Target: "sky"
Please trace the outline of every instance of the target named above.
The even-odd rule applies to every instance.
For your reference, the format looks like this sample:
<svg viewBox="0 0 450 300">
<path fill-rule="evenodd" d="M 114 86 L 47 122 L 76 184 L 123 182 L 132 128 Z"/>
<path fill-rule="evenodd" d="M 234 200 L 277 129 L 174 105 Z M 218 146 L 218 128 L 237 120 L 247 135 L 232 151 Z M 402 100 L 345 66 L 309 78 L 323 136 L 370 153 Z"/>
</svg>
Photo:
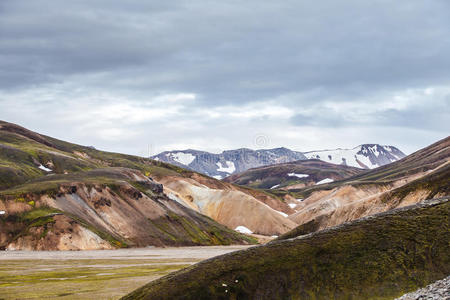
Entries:
<svg viewBox="0 0 450 300">
<path fill-rule="evenodd" d="M 77 1 L 39 0 L 0 0 L 0 119 L 18 124 L 34 131 L 64 140 L 105 150 L 145 156 L 167 150 L 194 149 L 216 152 L 243 147 L 254 149 L 284 147 L 300 151 L 353 147 L 363 143 L 393 144 L 406 153 L 411 153 L 449 135 L 450 124 L 450 0 L 301 1 L 207 1 L 81 0 Z"/>
</svg>

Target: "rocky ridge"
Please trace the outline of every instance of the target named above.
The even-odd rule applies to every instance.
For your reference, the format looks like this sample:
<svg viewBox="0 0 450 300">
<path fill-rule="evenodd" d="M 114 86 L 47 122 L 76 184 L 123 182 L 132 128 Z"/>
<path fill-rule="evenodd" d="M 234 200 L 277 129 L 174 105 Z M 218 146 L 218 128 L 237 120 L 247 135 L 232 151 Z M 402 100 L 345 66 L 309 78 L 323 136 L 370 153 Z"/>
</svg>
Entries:
<svg viewBox="0 0 450 300">
<path fill-rule="evenodd" d="M 406 294 L 400 297 L 395 300 L 450 300 L 450 276 L 429 285 L 414 292 Z"/>
</svg>

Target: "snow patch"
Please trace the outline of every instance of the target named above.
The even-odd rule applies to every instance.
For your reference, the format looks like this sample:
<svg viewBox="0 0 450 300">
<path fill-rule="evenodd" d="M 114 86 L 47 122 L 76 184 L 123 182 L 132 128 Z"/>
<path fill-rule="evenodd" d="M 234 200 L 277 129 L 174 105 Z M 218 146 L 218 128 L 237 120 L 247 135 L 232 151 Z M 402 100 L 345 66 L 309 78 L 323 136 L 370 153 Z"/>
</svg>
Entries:
<svg viewBox="0 0 450 300">
<path fill-rule="evenodd" d="M 179 163 L 187 166 L 190 165 L 195 159 L 197 157 L 189 153 L 177 152 L 175 153 L 166 154 L 166 156 L 169 156 L 174 160 Z"/>
<path fill-rule="evenodd" d="M 253 232 L 251 230 L 244 226 L 240 225 L 241 226 L 237 226 L 235 229 L 235 231 L 237 231 L 241 233 L 248 234 L 252 234 Z"/>
<path fill-rule="evenodd" d="M 324 184 L 326 183 L 330 183 L 334 181 L 334 180 L 330 178 L 326 178 L 316 183 L 316 185 Z"/>
<path fill-rule="evenodd" d="M 38 168 L 44 171 L 48 172 L 52 172 L 52 170 L 42 165 L 41 164 Z"/>
<path fill-rule="evenodd" d="M 169 192 L 167 193 L 166 193 L 169 199 L 170 199 L 177 202 L 182 205 L 186 207 L 189 207 L 185 202 L 176 195 L 170 192 Z"/>
<path fill-rule="evenodd" d="M 287 204 L 291 207 L 289 208 L 293 208 L 292 209 L 296 207 L 298 205 L 294 203 L 292 203 Z"/>
<path fill-rule="evenodd" d="M 230 161 L 226 161 L 224 167 L 224 164 L 220 162 L 218 162 L 215 164 L 219 167 L 217 171 L 221 172 L 225 172 L 231 174 L 236 170 L 234 162 Z"/>
<path fill-rule="evenodd" d="M 374 153 L 374 154 L 377 158 L 378 157 L 380 153 L 379 152 L 377 149 L 377 146 L 375 145 L 371 147 L 368 148 Z"/>
<path fill-rule="evenodd" d="M 220 175 L 214 175 L 216 176 L 211 176 L 214 178 L 218 180 L 221 180 L 222 178 L 222 176 Z"/>
<path fill-rule="evenodd" d="M 274 189 L 280 186 L 280 184 L 278 184 L 273 186 L 269 189 Z"/>
<path fill-rule="evenodd" d="M 289 216 L 285 213 L 280 211 L 275 210 L 276 212 L 287 218 Z"/>
<path fill-rule="evenodd" d="M 327 150 L 308 152 L 303 154 L 309 159 L 317 159 L 339 165 L 345 165 L 354 167 L 361 168 L 361 166 L 358 161 L 370 169 L 378 167 L 378 165 L 371 162 L 368 156 L 372 153 L 377 157 L 381 154 L 379 152 L 376 147 L 377 146 L 369 147 L 369 151 L 367 148 L 362 148 L 362 146 L 359 146 L 352 149 L 343 149 Z"/>
<path fill-rule="evenodd" d="M 301 198 L 295 199 L 299 202 L 301 202 L 305 199 Z"/>
<path fill-rule="evenodd" d="M 157 157 L 154 158 L 155 161 L 159 161 L 160 159 Z"/>
<path fill-rule="evenodd" d="M 300 174 L 292 173 L 288 173 L 289 178 L 290 177 L 294 177 L 303 178 L 309 177 L 309 174 Z"/>
</svg>

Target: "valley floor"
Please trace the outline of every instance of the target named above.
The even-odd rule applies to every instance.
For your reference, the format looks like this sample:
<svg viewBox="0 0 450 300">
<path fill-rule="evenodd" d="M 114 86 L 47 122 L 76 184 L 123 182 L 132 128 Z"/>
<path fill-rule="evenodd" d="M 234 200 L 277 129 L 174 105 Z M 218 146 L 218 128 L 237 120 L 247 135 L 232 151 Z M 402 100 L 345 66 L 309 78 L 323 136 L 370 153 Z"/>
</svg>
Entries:
<svg viewBox="0 0 450 300">
<path fill-rule="evenodd" d="M 89 251 L 0 251 L 0 299 L 118 299 L 122 296 L 149 282 L 167 274 L 208 258 L 249 247 L 250 246 L 213 246 L 207 247 L 153 248 Z"/>
</svg>

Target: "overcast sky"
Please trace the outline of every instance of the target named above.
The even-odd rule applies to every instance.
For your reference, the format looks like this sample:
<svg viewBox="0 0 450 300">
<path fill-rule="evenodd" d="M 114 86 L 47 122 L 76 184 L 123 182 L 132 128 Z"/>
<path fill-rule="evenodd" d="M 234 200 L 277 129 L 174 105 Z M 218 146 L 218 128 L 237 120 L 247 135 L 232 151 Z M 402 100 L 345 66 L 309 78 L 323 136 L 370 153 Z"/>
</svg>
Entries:
<svg viewBox="0 0 450 300">
<path fill-rule="evenodd" d="M 16 0 L 0 0 L 0 119 L 19 124 L 35 131 L 65 140 L 106 150 L 141 155 L 167 150 L 191 148 L 215 152 L 242 147 L 255 148 L 285 147 L 302 151 L 341 147 L 353 147 L 362 143 L 393 144 L 408 154 L 450 134 L 450 0 L 362 1 L 299 1 L 195 1 L 89 0 L 84 1 Z"/>
</svg>

